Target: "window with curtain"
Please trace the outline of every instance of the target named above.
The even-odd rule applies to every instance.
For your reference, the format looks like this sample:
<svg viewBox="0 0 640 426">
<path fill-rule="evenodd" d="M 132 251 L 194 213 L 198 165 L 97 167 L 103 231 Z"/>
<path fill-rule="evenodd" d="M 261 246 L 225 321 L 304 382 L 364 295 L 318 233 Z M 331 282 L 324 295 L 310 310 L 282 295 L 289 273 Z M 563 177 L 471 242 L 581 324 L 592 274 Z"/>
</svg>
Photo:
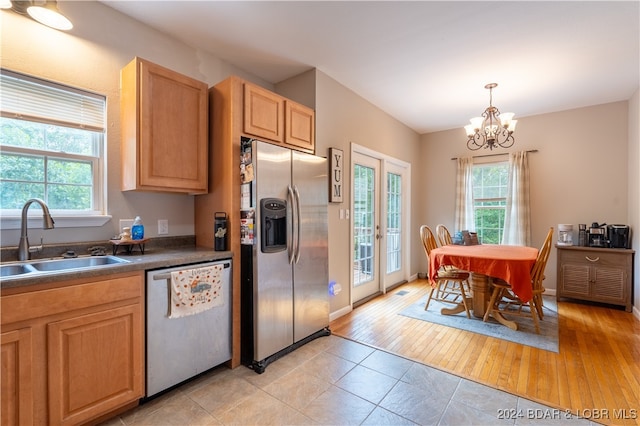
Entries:
<svg viewBox="0 0 640 426">
<path fill-rule="evenodd" d="M 509 168 L 507 162 L 494 163 L 478 165 L 474 165 L 472 174 L 473 184 L 473 203 L 475 227 L 479 240 L 484 243 L 498 244 L 502 241 L 504 230 L 507 197 Z"/>
<path fill-rule="evenodd" d="M 456 205 L 455 216 L 456 230 L 468 230 L 477 232 L 481 242 L 486 243 L 518 245 L 530 245 L 529 169 L 527 151 L 510 153 L 508 162 L 501 162 L 475 165 L 472 158 L 459 158 L 456 188 Z"/>
<path fill-rule="evenodd" d="M 27 200 L 31 198 L 42 198 L 52 211 L 68 215 L 81 214 L 101 214 L 104 210 L 103 200 L 104 164 L 104 147 L 106 100 L 103 96 L 3 69 L 0 75 L 2 94 L 0 106 L 0 210 L 7 215 L 17 214 Z"/>
</svg>

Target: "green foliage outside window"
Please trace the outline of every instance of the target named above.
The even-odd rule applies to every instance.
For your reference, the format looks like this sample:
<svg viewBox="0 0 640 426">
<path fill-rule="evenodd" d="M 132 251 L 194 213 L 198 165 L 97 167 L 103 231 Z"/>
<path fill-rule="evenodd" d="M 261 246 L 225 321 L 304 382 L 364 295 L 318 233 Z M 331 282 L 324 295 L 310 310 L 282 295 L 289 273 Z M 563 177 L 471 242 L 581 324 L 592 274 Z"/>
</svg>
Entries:
<svg viewBox="0 0 640 426">
<path fill-rule="evenodd" d="M 94 191 L 93 186 L 95 160 L 99 157 L 99 147 L 100 133 L 84 130 L 2 117 L 0 121 L 0 177 L 0 209 L 20 209 L 26 200 L 33 198 L 40 198 L 45 200 L 51 209 L 76 210 L 89 210 L 93 208 Z"/>
<path fill-rule="evenodd" d="M 484 165 L 475 165 L 473 168 L 473 182 L 474 210 L 476 230 L 479 239 L 482 243 L 489 244 L 500 244 L 503 235 L 506 206 L 506 200 L 508 184 L 508 163 L 492 163 Z"/>
</svg>

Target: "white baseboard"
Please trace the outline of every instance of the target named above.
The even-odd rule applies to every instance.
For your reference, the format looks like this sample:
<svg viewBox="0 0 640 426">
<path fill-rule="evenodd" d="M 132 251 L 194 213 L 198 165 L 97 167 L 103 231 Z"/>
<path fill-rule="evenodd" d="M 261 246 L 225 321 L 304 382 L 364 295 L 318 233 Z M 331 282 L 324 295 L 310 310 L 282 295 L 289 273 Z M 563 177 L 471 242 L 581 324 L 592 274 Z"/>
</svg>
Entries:
<svg viewBox="0 0 640 426">
<path fill-rule="evenodd" d="M 330 313 L 330 321 L 332 321 L 351 312 L 353 309 L 351 305 L 349 305 L 335 312 Z"/>
</svg>

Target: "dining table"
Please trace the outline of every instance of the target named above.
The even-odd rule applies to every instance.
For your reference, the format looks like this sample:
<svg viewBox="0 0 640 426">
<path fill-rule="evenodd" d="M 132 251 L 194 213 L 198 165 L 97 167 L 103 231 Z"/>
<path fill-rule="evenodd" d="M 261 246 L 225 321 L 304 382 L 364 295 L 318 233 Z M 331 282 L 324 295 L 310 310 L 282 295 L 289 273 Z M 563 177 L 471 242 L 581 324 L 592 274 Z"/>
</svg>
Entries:
<svg viewBox="0 0 640 426">
<path fill-rule="evenodd" d="M 451 244 L 432 249 L 429 254 L 429 278 L 433 286 L 438 272 L 442 266 L 450 265 L 470 273 L 472 296 L 472 309 L 474 317 L 483 318 L 491 298 L 490 280 L 501 280 L 509 284 L 513 293 L 526 303 L 533 298 L 530 272 L 536 260 L 538 253 L 538 248 L 524 246 L 491 244 L 461 245 Z M 506 319 L 498 311 L 493 311 L 492 316 L 499 322 L 513 329 L 517 329 L 515 322 Z M 464 311 L 464 306 L 457 306 L 451 309 L 442 309 L 441 314 L 454 314 Z"/>
</svg>

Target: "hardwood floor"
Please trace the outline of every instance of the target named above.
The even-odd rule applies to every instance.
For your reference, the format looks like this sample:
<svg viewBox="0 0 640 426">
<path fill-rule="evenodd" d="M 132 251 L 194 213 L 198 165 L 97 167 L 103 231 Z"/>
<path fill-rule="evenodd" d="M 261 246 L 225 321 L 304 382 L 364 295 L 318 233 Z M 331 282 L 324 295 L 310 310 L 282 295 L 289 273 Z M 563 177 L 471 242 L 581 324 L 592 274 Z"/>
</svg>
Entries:
<svg viewBox="0 0 640 426">
<path fill-rule="evenodd" d="M 559 354 L 406 317 L 396 314 L 406 306 L 415 302 L 427 293 L 428 281 L 418 280 L 403 285 L 354 309 L 351 313 L 335 320 L 330 324 L 333 334 L 364 343 L 486 385 L 588 418 L 599 423 L 621 425 L 640 425 L 640 323 L 632 314 L 618 309 L 579 303 L 559 302 Z M 397 295 L 398 291 L 408 291 L 404 296 Z"/>
</svg>

